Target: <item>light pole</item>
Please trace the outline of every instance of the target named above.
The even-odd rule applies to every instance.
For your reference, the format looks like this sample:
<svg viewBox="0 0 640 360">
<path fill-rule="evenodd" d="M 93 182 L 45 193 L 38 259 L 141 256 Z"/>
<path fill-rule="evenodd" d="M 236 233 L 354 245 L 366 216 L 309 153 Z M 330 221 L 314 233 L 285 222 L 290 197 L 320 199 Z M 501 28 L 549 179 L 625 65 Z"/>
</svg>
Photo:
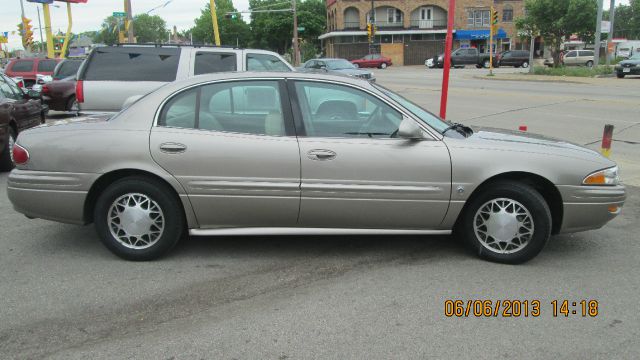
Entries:
<svg viewBox="0 0 640 360">
<path fill-rule="evenodd" d="M 615 0 L 610 0 L 610 8 L 609 13 L 610 27 L 608 36 L 607 49 L 606 65 L 610 67 L 612 55 L 615 57 L 615 52 L 612 54 L 609 53 L 609 50 L 613 41 L 614 30 L 615 8 Z"/>
<path fill-rule="evenodd" d="M 594 66 L 598 66 L 600 57 L 601 33 L 601 25 L 603 9 L 603 0 L 598 0 L 597 3 L 598 8 L 597 9 L 597 13 L 596 32 L 595 36 L 594 57 Z"/>
<path fill-rule="evenodd" d="M 292 0 L 293 23 L 293 58 L 294 66 L 298 66 L 299 64 L 299 52 L 298 29 L 297 15 L 296 4 L 296 0 Z"/>
<path fill-rule="evenodd" d="M 38 19 L 40 38 L 40 52 L 43 53 L 44 51 L 43 37 L 41 19 L 40 14 L 39 7 L 36 6 L 37 11 L 38 15 Z"/>
</svg>

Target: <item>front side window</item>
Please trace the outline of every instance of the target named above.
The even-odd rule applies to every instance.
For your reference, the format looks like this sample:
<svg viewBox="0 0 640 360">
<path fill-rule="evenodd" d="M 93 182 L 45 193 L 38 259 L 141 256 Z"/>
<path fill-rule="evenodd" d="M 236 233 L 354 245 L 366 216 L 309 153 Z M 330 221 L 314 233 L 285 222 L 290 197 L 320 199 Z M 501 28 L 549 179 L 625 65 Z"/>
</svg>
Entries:
<svg viewBox="0 0 640 360">
<path fill-rule="evenodd" d="M 232 53 L 200 52 L 196 52 L 194 71 L 194 75 L 213 73 L 235 71 L 237 70 L 236 55 Z"/>
<path fill-rule="evenodd" d="M 32 60 L 19 60 L 14 63 L 11 70 L 14 72 L 31 72 L 33 69 L 34 61 Z"/>
<path fill-rule="evenodd" d="M 276 71 L 287 72 L 291 71 L 289 67 L 281 60 L 277 57 L 272 55 L 266 54 L 247 54 L 247 71 Z"/>
<path fill-rule="evenodd" d="M 566 57 L 576 57 L 576 52 L 574 51 L 570 51 L 572 52 L 567 53 Z"/>
<path fill-rule="evenodd" d="M 37 71 L 42 72 L 53 72 L 57 64 L 58 63 L 54 60 L 42 60 L 38 62 L 38 64 Z"/>
<path fill-rule="evenodd" d="M 10 79 L 0 76 L 0 92 L 7 98 L 17 100 L 19 100 L 23 97 L 21 96 L 22 92 L 18 86 Z"/>
<path fill-rule="evenodd" d="M 301 113 L 307 136 L 318 137 L 371 138 L 388 138 L 395 137 L 403 115 L 379 99 L 365 92 L 346 86 L 316 82 L 296 82 L 295 86 L 299 101 Z"/>
<path fill-rule="evenodd" d="M 164 107 L 159 120 L 159 125 L 215 131 L 221 131 L 262 135 L 285 136 L 285 127 L 279 88 L 277 81 L 237 81 L 239 82 L 219 83 L 205 85 L 180 93 L 170 100 Z"/>
</svg>

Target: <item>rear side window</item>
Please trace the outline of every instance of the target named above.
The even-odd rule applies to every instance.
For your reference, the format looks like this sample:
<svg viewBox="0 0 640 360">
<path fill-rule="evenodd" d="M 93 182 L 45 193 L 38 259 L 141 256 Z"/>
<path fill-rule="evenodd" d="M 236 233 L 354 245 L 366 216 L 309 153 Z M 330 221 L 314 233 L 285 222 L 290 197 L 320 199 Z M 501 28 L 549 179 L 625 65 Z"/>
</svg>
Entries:
<svg viewBox="0 0 640 360">
<path fill-rule="evenodd" d="M 247 54 L 247 71 L 278 71 L 287 72 L 291 70 L 285 63 L 275 56 L 266 54 Z"/>
<path fill-rule="evenodd" d="M 37 71 L 40 72 L 53 72 L 57 64 L 58 63 L 54 60 L 40 60 L 38 64 Z"/>
<path fill-rule="evenodd" d="M 83 80 L 96 81 L 151 81 L 170 82 L 175 80 L 181 51 L 179 48 L 138 48 L 137 47 L 105 47 L 95 49 L 90 57 L 85 71 L 82 77 Z"/>
<path fill-rule="evenodd" d="M 578 56 L 594 56 L 594 52 L 592 51 L 580 51 L 580 55 Z"/>
<path fill-rule="evenodd" d="M 31 72 L 33 69 L 34 61 L 32 60 L 19 60 L 14 63 L 12 69 L 10 69 L 14 72 Z"/>
<path fill-rule="evenodd" d="M 237 70 L 236 55 L 232 53 L 199 52 L 196 52 L 194 71 L 194 75 L 212 73 L 236 71 Z"/>
<path fill-rule="evenodd" d="M 60 79 L 76 75 L 78 69 L 83 61 L 77 60 L 65 60 L 56 68 L 53 77 L 56 79 Z"/>
</svg>

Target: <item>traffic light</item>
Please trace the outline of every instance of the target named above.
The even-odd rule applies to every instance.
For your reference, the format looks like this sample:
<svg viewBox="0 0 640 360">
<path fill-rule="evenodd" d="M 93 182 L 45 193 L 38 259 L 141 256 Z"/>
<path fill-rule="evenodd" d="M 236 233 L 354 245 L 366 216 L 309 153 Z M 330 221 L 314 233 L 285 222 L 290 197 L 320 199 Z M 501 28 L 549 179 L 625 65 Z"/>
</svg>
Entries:
<svg viewBox="0 0 640 360">
<path fill-rule="evenodd" d="M 238 18 L 238 14 L 236 13 L 226 13 L 225 16 L 225 18 L 230 19 L 236 19 Z"/>
<path fill-rule="evenodd" d="M 498 17 L 498 11 L 492 8 L 491 15 L 491 26 L 495 35 L 496 32 L 497 34 L 499 18 Z"/>
<path fill-rule="evenodd" d="M 31 19 L 29 19 L 25 17 L 23 17 L 23 22 L 25 25 L 23 40 L 26 45 L 31 45 L 33 42 L 33 29 L 31 23 Z"/>
<path fill-rule="evenodd" d="M 373 25 L 370 23 L 368 23 L 367 26 L 367 34 L 369 41 L 370 43 L 372 38 L 372 33 Z"/>
</svg>

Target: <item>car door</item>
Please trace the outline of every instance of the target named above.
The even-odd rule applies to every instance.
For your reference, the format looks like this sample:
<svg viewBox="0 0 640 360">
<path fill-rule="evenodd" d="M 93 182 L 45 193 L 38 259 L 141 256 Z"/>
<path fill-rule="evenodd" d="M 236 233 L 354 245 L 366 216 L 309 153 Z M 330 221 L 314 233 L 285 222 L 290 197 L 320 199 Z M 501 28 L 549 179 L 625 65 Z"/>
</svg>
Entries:
<svg viewBox="0 0 640 360">
<path fill-rule="evenodd" d="M 297 98 L 294 104 L 297 128 L 302 128 L 304 136 L 299 136 L 301 168 L 301 186 L 302 194 L 299 219 L 299 225 L 304 227 L 347 228 L 434 229 L 439 226 L 448 208 L 451 188 L 451 170 L 449 154 L 443 142 L 434 140 L 414 141 L 394 137 L 400 123 L 406 115 L 372 93 L 343 84 L 324 81 L 296 81 L 290 84 L 290 93 L 295 91 Z"/>
<path fill-rule="evenodd" d="M 514 65 L 514 52 L 508 51 L 503 53 L 502 53 L 500 57 L 500 65 L 503 66 L 510 66 Z"/>
<path fill-rule="evenodd" d="M 564 57 L 564 64 L 567 66 L 573 66 L 577 64 L 577 51 L 569 51 Z"/>
<path fill-rule="evenodd" d="M 232 227 L 281 227 L 296 226 L 300 199 L 299 179 L 300 175 L 300 160 L 297 140 L 294 133 L 288 96 L 283 80 L 262 80 L 258 81 L 238 80 L 239 81 L 214 82 L 184 90 L 174 95 L 163 105 L 156 125 L 152 129 L 150 137 L 150 149 L 154 160 L 173 175 L 181 184 L 187 193 L 201 228 Z"/>
</svg>

